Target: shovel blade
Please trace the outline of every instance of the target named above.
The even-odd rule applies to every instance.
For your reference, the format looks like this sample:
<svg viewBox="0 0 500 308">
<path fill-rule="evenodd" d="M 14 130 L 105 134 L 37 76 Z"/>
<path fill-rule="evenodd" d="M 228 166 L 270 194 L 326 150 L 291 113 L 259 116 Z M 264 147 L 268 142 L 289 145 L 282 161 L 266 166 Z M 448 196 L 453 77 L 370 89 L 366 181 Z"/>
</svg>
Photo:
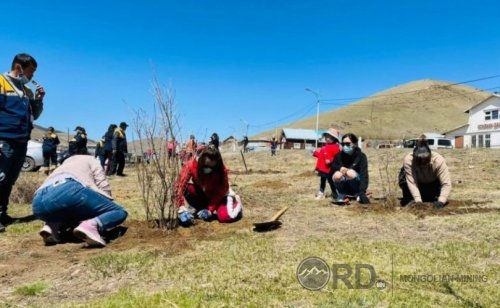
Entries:
<svg viewBox="0 0 500 308">
<path fill-rule="evenodd" d="M 271 221 L 258 223 L 254 223 L 254 227 L 253 231 L 258 232 L 266 232 L 271 231 L 277 229 L 281 226 L 282 222 L 277 220 L 275 221 Z"/>
</svg>

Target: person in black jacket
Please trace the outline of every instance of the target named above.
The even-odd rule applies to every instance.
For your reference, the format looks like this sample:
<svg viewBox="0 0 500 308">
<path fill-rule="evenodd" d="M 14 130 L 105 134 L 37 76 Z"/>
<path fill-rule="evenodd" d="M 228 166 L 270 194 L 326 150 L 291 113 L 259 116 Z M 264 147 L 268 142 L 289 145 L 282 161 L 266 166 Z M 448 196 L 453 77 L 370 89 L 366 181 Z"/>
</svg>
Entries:
<svg viewBox="0 0 500 308">
<path fill-rule="evenodd" d="M 87 143 L 87 135 L 85 130 L 86 129 L 80 126 L 75 127 L 76 134 L 69 142 L 69 151 L 71 155 L 78 154 L 84 155 L 88 154 Z"/>
<path fill-rule="evenodd" d="M 58 137 L 53 127 L 49 127 L 46 134 L 43 138 L 43 143 L 42 147 L 44 162 L 43 166 L 44 168 L 44 173 L 48 175 L 51 172 L 57 167 L 57 146 L 60 142 Z"/>
<path fill-rule="evenodd" d="M 219 148 L 219 137 L 217 133 L 213 133 L 210 138 L 209 145 L 213 145 L 218 151 Z"/>
<path fill-rule="evenodd" d="M 342 137 L 342 151 L 336 155 L 332 165 L 334 183 L 338 194 L 337 200 L 340 202 L 344 200 L 346 196 L 358 197 L 361 204 L 366 204 L 371 203 L 366 195 L 366 191 L 369 183 L 368 168 L 367 158 L 366 156 L 357 145 L 358 139 L 354 134 L 348 133 Z"/>
<path fill-rule="evenodd" d="M 104 136 L 104 155 L 105 157 L 106 165 L 105 169 L 106 175 L 110 175 L 111 173 L 113 158 L 113 148 L 112 144 L 114 133 L 116 129 L 118 126 L 115 124 L 110 124 L 107 131 Z"/>
<path fill-rule="evenodd" d="M 111 172 L 111 175 L 124 176 L 126 175 L 123 172 L 125 165 L 125 157 L 128 152 L 127 147 L 127 141 L 125 132 L 128 126 L 128 124 L 124 122 L 121 122 L 119 127 L 115 129 L 112 141 L 113 164 Z"/>
<path fill-rule="evenodd" d="M 101 141 L 97 142 L 94 156 L 99 159 L 101 165 L 105 170 L 105 163 L 106 159 L 105 152 L 105 136 L 104 136 L 99 140 Z"/>
</svg>

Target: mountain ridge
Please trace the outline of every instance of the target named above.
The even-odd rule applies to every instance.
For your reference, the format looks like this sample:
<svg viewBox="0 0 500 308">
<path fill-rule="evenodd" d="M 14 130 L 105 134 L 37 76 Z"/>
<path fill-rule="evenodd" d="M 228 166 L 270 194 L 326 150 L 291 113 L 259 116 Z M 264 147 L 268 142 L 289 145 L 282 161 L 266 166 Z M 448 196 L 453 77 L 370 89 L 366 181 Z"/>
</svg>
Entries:
<svg viewBox="0 0 500 308">
<path fill-rule="evenodd" d="M 423 79 L 410 82 L 377 92 L 372 95 L 341 107 L 320 113 L 319 129 L 326 129 L 333 127 L 340 130 L 342 134 L 351 132 L 366 139 L 394 140 L 415 137 L 424 132 L 443 132 L 467 123 L 468 117 L 465 110 L 492 95 L 492 93 L 461 84 L 429 79 Z M 280 128 L 296 128 L 315 129 L 316 121 L 316 116 L 314 115 L 280 126 Z M 275 128 L 254 135 L 252 138 L 268 138 L 275 133 Z"/>
</svg>

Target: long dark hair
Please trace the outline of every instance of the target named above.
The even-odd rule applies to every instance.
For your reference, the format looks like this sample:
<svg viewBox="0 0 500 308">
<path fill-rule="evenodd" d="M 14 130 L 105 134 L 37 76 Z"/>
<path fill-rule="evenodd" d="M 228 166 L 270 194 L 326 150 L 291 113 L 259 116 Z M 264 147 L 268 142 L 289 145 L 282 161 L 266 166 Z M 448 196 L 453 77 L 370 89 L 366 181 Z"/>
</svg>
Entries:
<svg viewBox="0 0 500 308">
<path fill-rule="evenodd" d="M 113 134 L 115 130 L 117 127 L 117 125 L 115 124 L 110 124 L 108 128 L 107 132 Z"/>
<path fill-rule="evenodd" d="M 431 150 L 429 146 L 425 135 L 421 135 L 417 141 L 416 140 L 416 145 L 413 151 L 413 162 L 417 165 L 426 165 L 430 163 L 431 159 Z"/>
<path fill-rule="evenodd" d="M 216 162 L 216 166 L 213 169 L 213 173 L 219 174 L 220 182 L 222 185 L 224 181 L 224 177 L 223 175 L 224 171 L 224 167 L 222 157 L 218 149 L 214 145 L 209 145 L 203 150 L 198 159 L 197 172 L 198 177 L 202 183 L 208 178 L 206 174 L 203 173 L 203 169 L 205 168 L 205 161 L 207 158 L 211 160 Z"/>
</svg>

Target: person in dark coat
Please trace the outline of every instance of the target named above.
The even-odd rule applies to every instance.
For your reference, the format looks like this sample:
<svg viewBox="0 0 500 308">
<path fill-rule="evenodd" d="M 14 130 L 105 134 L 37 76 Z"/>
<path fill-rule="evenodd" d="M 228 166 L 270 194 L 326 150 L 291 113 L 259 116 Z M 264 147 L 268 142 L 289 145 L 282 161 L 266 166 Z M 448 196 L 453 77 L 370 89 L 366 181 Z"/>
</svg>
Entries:
<svg viewBox="0 0 500 308">
<path fill-rule="evenodd" d="M 334 183 L 338 193 L 337 201 L 342 202 L 348 195 L 352 198 L 358 198 L 361 204 L 366 204 L 370 203 L 366 193 L 369 181 L 367 157 L 366 156 L 357 145 L 358 139 L 354 134 L 348 133 L 342 137 L 342 151 L 335 156 L 332 167 Z"/>
<path fill-rule="evenodd" d="M 213 133 L 210 138 L 209 145 L 213 145 L 218 151 L 219 148 L 219 137 L 217 133 Z"/>
<path fill-rule="evenodd" d="M 127 147 L 127 141 L 125 131 L 129 125 L 125 122 L 121 122 L 119 127 L 115 129 L 112 141 L 113 165 L 111 172 L 112 175 L 116 174 L 118 176 L 126 176 L 123 172 L 125 165 L 125 157 L 128 152 Z"/>
<path fill-rule="evenodd" d="M 70 140 L 69 145 L 69 149 L 70 155 L 79 154 L 85 155 L 88 154 L 87 145 L 87 137 L 86 133 L 85 128 L 84 128 L 80 126 L 75 127 L 76 135 Z"/>
<path fill-rule="evenodd" d="M 44 162 L 44 173 L 48 175 L 50 173 L 57 167 L 57 146 L 60 142 L 58 137 L 53 127 L 49 127 L 46 134 L 43 138 L 43 143 L 42 147 Z"/>
<path fill-rule="evenodd" d="M 112 167 L 113 157 L 113 149 L 112 142 L 114 133 L 118 125 L 114 124 L 110 124 L 107 131 L 104 136 L 104 154 L 105 158 L 107 161 L 105 169 L 106 173 L 106 175 L 110 175 Z"/>
<path fill-rule="evenodd" d="M 97 158 L 99 158 L 100 163 L 104 170 L 105 166 L 105 161 L 106 159 L 104 147 L 105 145 L 105 136 L 104 136 L 97 142 L 96 147 L 96 148 L 94 156 Z"/>
</svg>

